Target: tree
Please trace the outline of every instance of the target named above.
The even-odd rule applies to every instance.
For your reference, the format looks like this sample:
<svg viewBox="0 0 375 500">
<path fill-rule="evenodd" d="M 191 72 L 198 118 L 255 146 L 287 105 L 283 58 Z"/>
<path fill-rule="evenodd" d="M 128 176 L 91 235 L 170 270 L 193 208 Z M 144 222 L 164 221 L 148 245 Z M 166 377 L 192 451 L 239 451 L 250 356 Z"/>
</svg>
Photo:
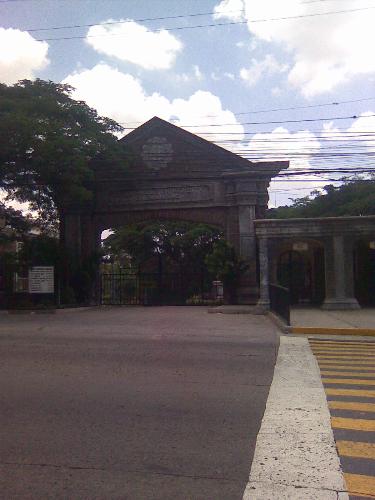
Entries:
<svg viewBox="0 0 375 500">
<path fill-rule="evenodd" d="M 124 256 L 128 255 L 136 269 L 140 269 L 144 262 L 153 258 L 158 258 L 160 267 L 178 268 L 180 272 L 185 270 L 190 273 L 201 273 L 205 265 L 205 258 L 213 249 L 214 244 L 222 238 L 221 230 L 209 225 L 186 222 L 160 222 L 156 221 L 152 223 L 129 225 L 116 230 L 104 241 L 104 253 L 114 256 L 118 260 L 124 259 Z"/>
<path fill-rule="evenodd" d="M 209 271 L 219 280 L 223 282 L 224 288 L 224 293 L 226 296 L 226 301 L 230 303 L 237 303 L 237 289 L 241 276 L 245 273 L 249 266 L 242 259 L 238 257 L 233 246 L 229 244 L 224 240 L 220 240 L 214 244 L 212 253 L 208 255 L 205 260 Z"/>
<path fill-rule="evenodd" d="M 358 178 L 350 180 L 346 178 L 341 186 L 326 185 L 323 189 L 323 193 L 314 190 L 309 196 L 301 198 L 295 200 L 291 206 L 284 206 L 268 210 L 267 217 L 272 218 L 299 218 L 345 216 L 375 215 L 375 180 L 373 177 L 368 179 Z"/>
<path fill-rule="evenodd" d="M 11 87 L 0 83 L 0 189 L 4 190 L 9 199 L 15 199 L 21 202 L 29 202 L 31 209 L 38 213 L 44 221 L 56 221 L 64 204 L 73 202 L 77 204 L 89 203 L 92 197 L 92 182 L 94 174 L 90 161 L 100 155 L 100 161 L 116 162 L 121 146 L 114 134 L 121 131 L 122 127 L 112 120 L 98 116 L 97 112 L 89 107 L 85 103 L 71 98 L 72 87 L 38 79 L 34 81 L 23 80 Z"/>
<path fill-rule="evenodd" d="M 13 209 L 12 207 L 8 207 L 2 202 L 0 202 L 0 219 L 4 219 L 4 229 L 0 231 L 0 244 L 5 244 L 20 238 L 23 234 L 27 234 L 31 229 L 33 224 L 33 220 L 29 217 L 25 216 L 21 211 Z"/>
</svg>

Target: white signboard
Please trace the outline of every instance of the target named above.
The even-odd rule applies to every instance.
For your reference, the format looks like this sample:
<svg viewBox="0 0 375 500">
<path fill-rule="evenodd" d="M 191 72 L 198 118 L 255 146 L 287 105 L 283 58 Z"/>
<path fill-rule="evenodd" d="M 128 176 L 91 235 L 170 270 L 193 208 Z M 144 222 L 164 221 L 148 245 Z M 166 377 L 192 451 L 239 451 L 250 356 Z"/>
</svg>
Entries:
<svg viewBox="0 0 375 500">
<path fill-rule="evenodd" d="M 37 267 L 33 267 L 29 269 L 29 293 L 50 294 L 54 293 L 54 266 L 39 266 Z"/>
</svg>

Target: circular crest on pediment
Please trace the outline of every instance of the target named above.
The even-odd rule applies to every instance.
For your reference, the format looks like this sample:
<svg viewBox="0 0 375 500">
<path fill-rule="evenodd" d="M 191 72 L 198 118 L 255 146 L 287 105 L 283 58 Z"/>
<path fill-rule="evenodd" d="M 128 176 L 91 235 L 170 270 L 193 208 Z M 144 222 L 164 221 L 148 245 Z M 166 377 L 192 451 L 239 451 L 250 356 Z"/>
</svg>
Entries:
<svg viewBox="0 0 375 500">
<path fill-rule="evenodd" d="M 153 170 L 159 170 L 168 166 L 168 163 L 172 162 L 173 154 L 173 146 L 169 143 L 165 137 L 152 137 L 145 142 L 142 147 L 141 157 L 146 165 Z"/>
</svg>

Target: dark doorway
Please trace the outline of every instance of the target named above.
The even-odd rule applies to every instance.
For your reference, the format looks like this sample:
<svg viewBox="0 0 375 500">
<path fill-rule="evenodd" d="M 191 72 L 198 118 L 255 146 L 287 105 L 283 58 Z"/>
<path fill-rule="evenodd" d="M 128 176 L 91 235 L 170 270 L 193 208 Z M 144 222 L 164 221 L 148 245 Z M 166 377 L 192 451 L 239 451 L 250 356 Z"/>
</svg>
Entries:
<svg viewBox="0 0 375 500">
<path fill-rule="evenodd" d="M 290 290 L 290 298 L 291 304 L 312 304 L 319 305 L 324 301 L 325 295 L 325 278 L 324 255 L 324 248 L 312 242 L 308 251 L 287 250 L 280 254 L 277 267 L 277 279 L 279 284 Z"/>
<path fill-rule="evenodd" d="M 355 288 L 355 296 L 361 306 L 375 306 L 375 248 L 372 248 L 373 244 L 368 241 L 359 241 L 355 247 L 354 256 L 354 266 Z"/>
<path fill-rule="evenodd" d="M 294 250 L 290 250 L 281 254 L 278 261 L 277 274 L 278 283 L 283 286 L 289 289 L 290 293 L 290 298 L 291 304 L 296 304 L 302 302 L 311 302 L 311 267 L 303 254 Z"/>
</svg>

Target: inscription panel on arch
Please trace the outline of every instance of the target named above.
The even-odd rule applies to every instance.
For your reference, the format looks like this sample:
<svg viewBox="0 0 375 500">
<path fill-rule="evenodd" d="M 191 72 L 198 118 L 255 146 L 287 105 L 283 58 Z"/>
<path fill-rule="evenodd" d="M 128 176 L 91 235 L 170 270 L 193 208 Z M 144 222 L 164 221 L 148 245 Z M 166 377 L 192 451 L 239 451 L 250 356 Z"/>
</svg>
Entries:
<svg viewBox="0 0 375 500">
<path fill-rule="evenodd" d="M 109 194 L 108 202 L 113 206 L 123 206 L 144 204 L 187 202 L 193 202 L 208 201 L 212 199 L 212 194 L 209 186 L 205 185 L 187 185 L 183 186 L 175 186 L 161 187 L 150 189 L 145 189 L 134 191 L 127 190 L 114 192 Z"/>
</svg>

